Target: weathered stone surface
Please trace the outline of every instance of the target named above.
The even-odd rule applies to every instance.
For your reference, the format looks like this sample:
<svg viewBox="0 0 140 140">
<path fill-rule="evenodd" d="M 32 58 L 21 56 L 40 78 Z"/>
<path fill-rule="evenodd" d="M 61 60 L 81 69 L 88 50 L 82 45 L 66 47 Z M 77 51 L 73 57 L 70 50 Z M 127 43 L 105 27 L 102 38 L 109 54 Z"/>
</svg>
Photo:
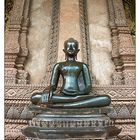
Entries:
<svg viewBox="0 0 140 140">
<path fill-rule="evenodd" d="M 69 38 L 73 37 L 75 39 L 79 42 L 79 49 L 81 45 L 80 36 L 80 30 L 79 19 L 80 21 L 79 12 L 79 0 L 71 0 L 69 1 L 65 0 L 61 0 L 60 5 L 60 21 L 59 30 L 60 28 L 59 35 L 59 39 L 60 37 L 59 41 L 58 58 L 58 62 L 66 60 L 65 59 L 65 57 L 63 51 L 64 45 L 64 41 L 68 39 Z M 81 50 L 78 54 L 78 61 L 79 61 L 83 60 L 81 58 Z"/>
<path fill-rule="evenodd" d="M 111 60 L 111 53 L 112 47 L 111 38 L 111 34 L 110 30 L 108 26 L 109 19 L 108 18 L 107 4 L 106 1 L 98 0 L 87 0 L 88 11 L 89 29 L 89 36 L 90 40 L 91 54 L 92 69 L 92 73 L 94 76 L 97 84 L 111 84 L 112 82 L 111 76 L 114 70 L 114 65 Z"/>
<path fill-rule="evenodd" d="M 52 1 L 50 0 L 33 0 L 32 3 L 30 11 L 30 24 L 28 37 L 28 41 L 29 55 L 25 68 L 29 73 L 30 75 L 30 82 L 33 83 L 38 83 L 42 80 L 46 73 L 47 67 L 47 53 L 49 41 L 49 34 L 51 23 Z"/>
</svg>

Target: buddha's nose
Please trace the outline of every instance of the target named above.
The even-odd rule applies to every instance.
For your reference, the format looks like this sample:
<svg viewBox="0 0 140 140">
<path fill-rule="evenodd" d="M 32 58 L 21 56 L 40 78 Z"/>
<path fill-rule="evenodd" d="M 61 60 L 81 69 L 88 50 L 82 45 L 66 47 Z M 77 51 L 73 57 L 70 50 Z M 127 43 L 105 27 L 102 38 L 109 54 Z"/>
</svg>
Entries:
<svg viewBox="0 0 140 140">
<path fill-rule="evenodd" d="M 68 50 L 73 50 L 73 49 L 72 45 L 69 45 Z"/>
</svg>

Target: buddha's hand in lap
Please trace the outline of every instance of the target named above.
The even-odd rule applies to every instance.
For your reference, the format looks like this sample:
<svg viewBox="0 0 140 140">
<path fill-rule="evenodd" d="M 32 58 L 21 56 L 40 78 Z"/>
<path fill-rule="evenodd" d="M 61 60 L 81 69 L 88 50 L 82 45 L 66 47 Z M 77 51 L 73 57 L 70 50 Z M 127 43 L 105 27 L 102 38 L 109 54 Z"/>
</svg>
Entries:
<svg viewBox="0 0 140 140">
<path fill-rule="evenodd" d="M 46 102 L 44 103 L 49 102 L 50 102 L 53 95 L 53 92 L 52 91 L 48 91 L 50 92 L 46 94 L 44 93 L 41 98 L 41 102 L 43 103 Z"/>
<path fill-rule="evenodd" d="M 53 95 L 53 91 L 51 90 L 50 89 L 49 94 L 48 101 L 51 101 Z"/>
</svg>

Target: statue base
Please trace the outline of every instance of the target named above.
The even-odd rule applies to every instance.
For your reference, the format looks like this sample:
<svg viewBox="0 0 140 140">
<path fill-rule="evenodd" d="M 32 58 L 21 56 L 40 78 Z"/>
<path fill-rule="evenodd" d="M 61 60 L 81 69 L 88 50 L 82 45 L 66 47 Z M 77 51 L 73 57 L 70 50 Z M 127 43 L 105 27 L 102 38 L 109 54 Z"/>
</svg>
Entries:
<svg viewBox="0 0 140 140">
<path fill-rule="evenodd" d="M 35 117 L 29 122 L 29 127 L 28 127 L 23 130 L 23 134 L 27 136 L 29 140 L 30 139 L 34 140 L 41 139 L 51 139 L 56 139 L 67 140 L 65 139 L 75 140 L 80 139 L 78 140 L 93 139 L 110 139 L 114 140 L 116 136 L 120 133 L 121 129 L 116 128 L 114 125 L 114 121 L 109 118 L 106 114 L 113 110 L 109 107 L 105 107 L 103 108 L 99 108 L 71 109 L 67 110 L 63 109 L 56 109 L 58 110 L 52 109 L 47 109 L 45 113 L 39 114 Z"/>
</svg>

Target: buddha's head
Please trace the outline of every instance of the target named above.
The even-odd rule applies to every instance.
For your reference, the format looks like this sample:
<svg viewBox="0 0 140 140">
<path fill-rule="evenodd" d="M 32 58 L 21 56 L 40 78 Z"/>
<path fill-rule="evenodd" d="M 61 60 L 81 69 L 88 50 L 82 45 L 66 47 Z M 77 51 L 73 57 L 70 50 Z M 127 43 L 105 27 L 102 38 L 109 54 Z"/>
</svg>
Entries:
<svg viewBox="0 0 140 140">
<path fill-rule="evenodd" d="M 76 57 L 78 52 L 79 52 L 78 45 L 78 44 L 77 40 L 73 39 L 74 38 L 70 38 L 64 42 L 64 47 L 63 51 L 64 51 L 66 56 L 72 57 Z"/>
</svg>

